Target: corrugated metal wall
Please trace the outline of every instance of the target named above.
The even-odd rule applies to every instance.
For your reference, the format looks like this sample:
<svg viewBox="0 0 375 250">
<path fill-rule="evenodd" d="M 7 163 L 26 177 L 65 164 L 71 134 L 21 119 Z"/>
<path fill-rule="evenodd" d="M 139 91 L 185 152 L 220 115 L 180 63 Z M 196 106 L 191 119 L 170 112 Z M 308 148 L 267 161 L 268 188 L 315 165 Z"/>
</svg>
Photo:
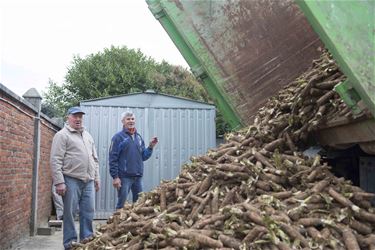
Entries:
<svg viewBox="0 0 375 250">
<path fill-rule="evenodd" d="M 100 163 L 101 189 L 97 194 L 96 201 L 96 219 L 106 219 L 113 213 L 117 199 L 117 195 L 112 185 L 112 179 L 109 174 L 108 159 L 108 152 L 111 139 L 114 134 L 122 128 L 120 120 L 121 113 L 129 108 L 136 114 L 136 126 L 145 141 L 146 145 L 148 145 L 150 138 L 155 135 L 159 138 L 159 142 L 155 149 L 151 158 L 145 162 L 145 169 L 143 181 L 144 191 L 149 191 L 158 185 L 163 180 L 174 179 L 179 173 L 182 165 L 187 162 L 192 155 L 197 155 L 205 153 L 210 148 L 214 148 L 216 143 L 215 132 L 215 107 L 198 109 L 192 108 L 134 107 L 124 107 L 99 106 L 93 105 L 89 103 L 80 103 L 86 113 L 84 122 L 86 128 L 92 135 L 96 144 Z M 138 107 L 142 105 L 142 98 L 140 98 Z M 175 101 L 172 96 L 170 101 Z M 205 104 L 201 106 L 210 106 Z"/>
</svg>

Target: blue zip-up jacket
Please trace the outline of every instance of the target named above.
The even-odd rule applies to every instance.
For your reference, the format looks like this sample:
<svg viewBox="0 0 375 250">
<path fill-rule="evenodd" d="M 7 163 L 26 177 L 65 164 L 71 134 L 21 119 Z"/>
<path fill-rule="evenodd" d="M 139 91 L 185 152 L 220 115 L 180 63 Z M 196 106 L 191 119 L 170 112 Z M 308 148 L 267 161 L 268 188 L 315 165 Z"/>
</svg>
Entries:
<svg viewBox="0 0 375 250">
<path fill-rule="evenodd" d="M 116 133 L 112 138 L 111 144 L 109 152 L 109 162 L 110 174 L 113 178 L 120 177 L 118 178 L 127 177 L 142 177 L 143 175 L 144 166 L 143 161 L 149 159 L 152 154 L 152 148 L 146 147 L 144 142 L 141 136 L 135 131 L 134 140 L 126 127 L 121 131 Z"/>
</svg>

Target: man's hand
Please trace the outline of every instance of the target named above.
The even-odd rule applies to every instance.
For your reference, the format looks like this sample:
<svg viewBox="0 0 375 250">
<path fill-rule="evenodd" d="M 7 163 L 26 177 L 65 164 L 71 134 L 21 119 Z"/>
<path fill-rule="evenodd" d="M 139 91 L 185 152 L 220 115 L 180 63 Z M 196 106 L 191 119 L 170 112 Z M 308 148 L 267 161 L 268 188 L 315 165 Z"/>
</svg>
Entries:
<svg viewBox="0 0 375 250">
<path fill-rule="evenodd" d="M 66 187 L 65 183 L 59 183 L 61 184 L 57 184 L 56 187 L 56 193 L 60 195 L 60 196 L 64 196 L 66 191 Z"/>
<path fill-rule="evenodd" d="M 100 184 L 99 180 L 95 180 L 95 191 L 98 192 L 100 188 Z"/>
<path fill-rule="evenodd" d="M 149 145 L 150 148 L 153 148 L 158 142 L 158 138 L 157 137 L 153 137 L 150 142 Z"/>
<path fill-rule="evenodd" d="M 114 179 L 113 180 L 113 185 L 118 191 L 121 187 L 121 181 L 119 177 L 118 177 Z"/>
</svg>

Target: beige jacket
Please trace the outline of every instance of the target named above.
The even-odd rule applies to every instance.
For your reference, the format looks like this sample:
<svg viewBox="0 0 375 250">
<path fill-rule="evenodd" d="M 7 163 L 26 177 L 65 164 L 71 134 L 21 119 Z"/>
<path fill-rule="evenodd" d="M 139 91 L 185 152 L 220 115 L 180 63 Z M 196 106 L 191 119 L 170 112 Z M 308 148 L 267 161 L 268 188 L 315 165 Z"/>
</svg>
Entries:
<svg viewBox="0 0 375 250">
<path fill-rule="evenodd" d="M 51 154 L 50 163 L 54 185 L 65 183 L 63 175 L 65 175 L 79 179 L 84 181 L 95 180 L 99 181 L 99 168 L 98 159 L 93 138 L 88 132 L 83 129 L 79 131 L 72 128 L 67 124 L 63 129 L 56 133 L 53 139 L 51 150 Z"/>
</svg>

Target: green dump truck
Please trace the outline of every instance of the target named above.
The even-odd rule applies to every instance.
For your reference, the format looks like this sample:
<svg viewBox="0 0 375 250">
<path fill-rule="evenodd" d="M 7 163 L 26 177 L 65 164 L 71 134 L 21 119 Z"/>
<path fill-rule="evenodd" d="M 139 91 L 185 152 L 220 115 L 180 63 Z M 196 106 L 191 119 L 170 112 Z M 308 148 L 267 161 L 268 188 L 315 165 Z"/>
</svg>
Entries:
<svg viewBox="0 0 375 250">
<path fill-rule="evenodd" d="M 357 103 L 362 102 L 375 116 L 375 104 L 374 59 L 375 55 L 374 40 L 374 1 L 296 1 L 292 0 L 272 1 L 263 0 L 255 1 L 238 0 L 234 1 L 200 1 L 178 0 L 174 1 L 156 0 L 147 0 L 149 8 L 165 29 L 190 66 L 193 73 L 201 79 L 206 89 L 232 128 L 238 128 L 251 123 L 253 114 L 264 104 L 267 99 L 277 93 L 281 88 L 306 70 L 319 55 L 318 47 L 327 47 L 348 78 L 346 82 L 336 86 L 336 90 L 355 113 L 359 111 Z M 374 121 L 370 119 L 364 123 L 348 126 L 345 130 L 365 131 L 359 136 L 336 136 L 326 141 L 322 135 L 322 143 L 332 145 L 356 143 L 363 144 L 367 151 L 375 154 L 375 132 L 373 131 Z M 324 135 L 332 133 L 325 130 Z"/>
<path fill-rule="evenodd" d="M 203 81 L 205 87 L 233 129 L 251 123 L 251 117 L 265 102 L 267 98 L 278 92 L 282 87 L 307 69 L 313 59 L 320 56 L 316 49 L 322 45 L 318 37 L 313 31 L 297 5 L 292 0 L 282 1 L 174 1 L 148 0 L 149 8 L 168 33 L 190 66 L 193 73 Z"/>
<path fill-rule="evenodd" d="M 319 47 L 327 48 L 338 64 L 342 72 L 347 76 L 347 80 L 337 85 L 335 89 L 355 114 L 366 108 L 371 115 L 365 119 L 349 120 L 343 117 L 318 128 L 315 135 L 321 145 L 339 149 L 328 154 L 328 158 L 334 159 L 338 170 L 353 176 L 352 168 L 345 163 L 350 155 L 354 156 L 357 167 L 358 182 L 353 181 L 374 193 L 375 185 L 368 184 L 375 179 L 375 44 L 375 2 L 371 0 L 355 1 L 285 0 L 259 0 L 255 1 L 241 0 L 196 1 L 184 0 L 146 0 L 150 10 L 169 35 L 186 60 L 194 74 L 201 79 L 204 86 L 231 127 L 235 129 L 252 123 L 253 116 L 266 101 L 307 69 L 313 60 L 320 56 Z M 354 144 L 358 149 L 353 149 Z"/>
</svg>

